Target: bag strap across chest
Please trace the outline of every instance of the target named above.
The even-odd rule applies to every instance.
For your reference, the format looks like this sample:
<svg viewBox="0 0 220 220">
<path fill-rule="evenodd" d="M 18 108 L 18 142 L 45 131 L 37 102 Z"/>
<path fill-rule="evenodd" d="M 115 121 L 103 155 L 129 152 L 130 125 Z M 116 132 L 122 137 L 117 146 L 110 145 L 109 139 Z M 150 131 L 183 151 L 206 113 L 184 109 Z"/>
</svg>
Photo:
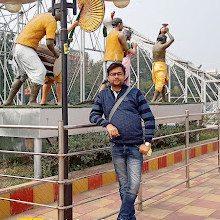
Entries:
<svg viewBox="0 0 220 220">
<path fill-rule="evenodd" d="M 109 123 L 111 121 L 112 117 L 119 106 L 126 96 L 131 90 L 133 88 L 129 87 L 128 87 L 126 91 L 117 101 L 114 105 L 112 109 L 111 110 L 110 114 L 109 115 Z"/>
</svg>

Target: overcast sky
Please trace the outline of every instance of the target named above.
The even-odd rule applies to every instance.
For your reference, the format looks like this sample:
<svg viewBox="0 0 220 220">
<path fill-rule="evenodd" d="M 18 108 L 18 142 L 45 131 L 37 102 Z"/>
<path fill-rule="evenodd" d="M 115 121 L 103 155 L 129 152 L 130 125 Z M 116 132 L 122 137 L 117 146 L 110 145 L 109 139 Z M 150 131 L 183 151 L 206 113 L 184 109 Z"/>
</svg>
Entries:
<svg viewBox="0 0 220 220">
<path fill-rule="evenodd" d="M 185 60 L 190 61 L 196 66 L 202 65 L 202 70 L 213 69 L 217 69 L 220 73 L 220 0 L 130 0 L 130 4 L 126 8 L 120 9 L 114 6 L 113 2 L 106 2 L 105 4 L 106 8 L 112 9 L 116 11 L 115 17 L 121 17 L 125 23 L 150 39 L 155 41 L 162 23 L 169 23 L 170 33 L 174 36 L 175 41 L 169 50 Z"/>
</svg>

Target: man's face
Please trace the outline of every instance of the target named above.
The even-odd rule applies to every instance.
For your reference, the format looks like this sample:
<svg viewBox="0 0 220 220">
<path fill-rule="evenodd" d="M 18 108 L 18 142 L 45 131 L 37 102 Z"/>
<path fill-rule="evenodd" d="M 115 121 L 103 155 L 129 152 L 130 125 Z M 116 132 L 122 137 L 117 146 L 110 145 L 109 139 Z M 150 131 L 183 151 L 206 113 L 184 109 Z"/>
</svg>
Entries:
<svg viewBox="0 0 220 220">
<path fill-rule="evenodd" d="M 123 29 L 123 23 L 120 23 L 119 26 L 119 31 L 122 31 Z"/>
<path fill-rule="evenodd" d="M 113 86 L 122 86 L 124 83 L 125 79 L 125 75 L 122 68 L 121 67 L 117 67 L 115 68 L 110 71 L 108 76 L 107 76 L 109 83 Z"/>
</svg>

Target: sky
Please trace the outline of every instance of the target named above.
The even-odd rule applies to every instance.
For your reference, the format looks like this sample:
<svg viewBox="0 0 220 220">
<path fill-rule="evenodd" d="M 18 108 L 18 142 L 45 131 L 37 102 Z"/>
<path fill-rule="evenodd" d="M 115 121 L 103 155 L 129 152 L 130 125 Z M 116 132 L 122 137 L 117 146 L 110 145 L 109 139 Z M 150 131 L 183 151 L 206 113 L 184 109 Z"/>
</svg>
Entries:
<svg viewBox="0 0 220 220">
<path fill-rule="evenodd" d="M 130 0 L 130 4 L 126 8 L 120 9 L 114 6 L 113 2 L 105 2 L 105 8 L 116 10 L 115 17 L 121 17 L 124 23 L 155 42 L 155 40 L 162 25 L 162 23 L 168 23 L 169 25 L 170 33 L 174 36 L 175 41 L 168 50 L 186 61 L 192 62 L 196 66 L 202 65 L 201 69 L 205 70 L 216 69 L 220 72 L 220 24 L 217 22 L 220 22 L 220 0 Z"/>
</svg>

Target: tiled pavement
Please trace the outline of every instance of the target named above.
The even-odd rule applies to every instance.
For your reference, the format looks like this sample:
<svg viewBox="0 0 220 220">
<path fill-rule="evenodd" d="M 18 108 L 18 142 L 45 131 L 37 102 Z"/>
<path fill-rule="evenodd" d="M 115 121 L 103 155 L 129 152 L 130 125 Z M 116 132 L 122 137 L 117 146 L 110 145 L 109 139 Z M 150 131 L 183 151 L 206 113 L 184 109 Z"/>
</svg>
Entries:
<svg viewBox="0 0 220 220">
<path fill-rule="evenodd" d="M 191 186 L 189 189 L 185 188 L 185 184 L 182 184 L 174 188 L 143 203 L 143 212 L 138 211 L 136 212 L 137 220 L 156 220 L 160 219 L 169 220 L 204 220 L 202 219 L 211 220 L 220 219 L 220 176 L 217 169 L 213 171 L 190 181 Z M 73 209 L 74 220 L 92 220 L 119 209 L 120 205 L 119 193 L 116 193 L 102 199 L 78 206 Z M 144 198 L 179 182 L 185 178 L 185 168 L 175 171 L 171 174 L 152 180 L 143 185 L 143 196 Z M 18 220 L 21 218 L 43 218 L 46 220 L 57 220 L 57 211 L 52 209 L 44 208 L 37 208 L 16 216 L 7 218 L 11 220 Z M 118 191 L 118 186 L 117 182 L 112 184 L 95 190 L 85 192 L 73 197 L 74 203 L 108 193 Z M 190 176 L 192 176 L 218 165 L 217 164 L 217 157 L 212 157 L 214 158 L 205 159 L 200 162 L 190 166 Z M 149 172 L 143 175 L 143 180 L 146 180 L 152 177 L 170 170 L 181 165 L 183 163 L 179 163 L 156 171 Z M 109 220 L 115 220 L 118 216 L 116 215 L 106 218 Z M 191 161 L 199 159 L 195 158 L 190 160 Z M 199 158 L 205 157 L 208 155 L 205 155 Z"/>
</svg>

